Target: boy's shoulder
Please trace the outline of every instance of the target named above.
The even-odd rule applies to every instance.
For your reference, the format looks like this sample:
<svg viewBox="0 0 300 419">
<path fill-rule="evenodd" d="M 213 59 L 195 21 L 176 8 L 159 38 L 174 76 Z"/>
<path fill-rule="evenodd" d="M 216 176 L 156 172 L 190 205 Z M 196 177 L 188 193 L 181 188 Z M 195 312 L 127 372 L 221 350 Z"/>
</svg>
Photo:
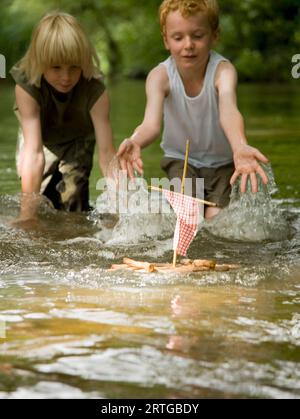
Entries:
<svg viewBox="0 0 300 419">
<path fill-rule="evenodd" d="M 29 85 L 29 82 L 26 76 L 24 71 L 22 70 L 21 69 L 18 64 L 16 64 L 10 69 L 9 73 L 15 82 L 16 84 L 20 84 L 21 86 L 25 85 Z"/>
<path fill-rule="evenodd" d="M 165 63 L 160 63 L 156 66 L 149 72 L 148 77 L 153 78 L 162 78 L 167 77 L 167 70 L 164 64 Z"/>
<path fill-rule="evenodd" d="M 95 94 L 100 96 L 105 90 L 106 88 L 104 81 L 102 77 L 93 77 L 90 79 L 86 79 L 86 78 L 82 76 L 77 86 L 77 90 L 80 94 L 88 97 L 93 96 Z"/>
<path fill-rule="evenodd" d="M 81 78 L 81 82 L 83 86 L 85 86 L 89 88 L 92 88 L 98 86 L 105 86 L 104 79 L 103 77 L 99 75 L 100 76 L 94 77 L 93 77 L 90 79 L 86 79 L 86 78 L 82 76 Z"/>
<path fill-rule="evenodd" d="M 9 73 L 13 79 L 16 85 L 19 86 L 32 97 L 40 104 L 41 104 L 41 89 L 33 84 L 29 83 L 27 76 L 26 76 L 24 71 L 20 68 L 19 63 L 17 63 L 10 69 Z"/>
<path fill-rule="evenodd" d="M 229 61 L 221 61 L 218 65 L 215 76 L 215 86 L 218 87 L 222 85 L 226 85 L 230 82 L 233 82 L 235 85 L 237 82 L 237 72 L 235 66 Z"/>
<path fill-rule="evenodd" d="M 147 78 L 147 81 L 155 81 L 159 83 L 163 84 L 168 82 L 168 74 L 166 66 L 165 67 L 164 63 L 160 63 L 150 71 Z"/>
<path fill-rule="evenodd" d="M 166 68 L 163 64 L 164 63 L 160 63 L 150 71 L 147 78 L 146 85 L 150 90 L 153 89 L 157 89 L 161 91 L 165 94 L 167 94 L 169 90 L 169 81 L 168 74 Z"/>
</svg>

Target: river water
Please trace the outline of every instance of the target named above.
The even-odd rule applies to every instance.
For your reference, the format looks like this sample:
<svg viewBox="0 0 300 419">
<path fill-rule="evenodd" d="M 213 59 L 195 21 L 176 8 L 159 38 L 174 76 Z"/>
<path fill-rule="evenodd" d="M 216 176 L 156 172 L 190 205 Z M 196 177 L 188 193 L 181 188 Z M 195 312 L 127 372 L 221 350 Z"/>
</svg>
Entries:
<svg viewBox="0 0 300 419">
<path fill-rule="evenodd" d="M 38 225 L 28 231 L 14 228 L 9 224 L 18 214 L 20 199 L 18 194 L 4 192 L 0 198 L 0 398 L 58 398 L 209 398 L 300 398 L 300 200 L 295 192 L 289 197 L 277 197 L 272 200 L 281 224 L 265 237 L 248 236 L 254 228 L 259 234 L 269 222 L 263 215 L 265 208 L 252 213 L 258 222 L 242 231 L 226 224 L 223 217 L 217 223 L 203 227 L 190 248 L 189 257 L 194 258 L 212 258 L 221 263 L 238 263 L 242 268 L 229 272 L 206 272 L 187 275 L 108 272 L 109 267 L 126 256 L 141 260 L 166 262 L 172 260 L 172 219 L 166 227 L 166 220 L 139 215 L 123 218 L 116 227 L 111 220 L 95 211 L 87 216 L 55 212 L 44 202 Z M 249 216 L 249 202 L 240 201 L 238 217 Z M 7 185 L 2 176 L 1 191 Z M 232 214 L 239 207 L 234 200 Z M 292 184 L 295 191 L 300 186 Z"/>
</svg>

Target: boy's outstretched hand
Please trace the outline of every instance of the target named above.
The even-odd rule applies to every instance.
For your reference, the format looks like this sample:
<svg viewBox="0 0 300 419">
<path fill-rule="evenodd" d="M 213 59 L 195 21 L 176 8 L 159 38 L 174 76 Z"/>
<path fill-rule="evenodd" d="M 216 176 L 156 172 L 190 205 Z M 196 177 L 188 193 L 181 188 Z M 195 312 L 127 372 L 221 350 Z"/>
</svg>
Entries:
<svg viewBox="0 0 300 419">
<path fill-rule="evenodd" d="M 122 170 L 126 171 L 131 179 L 134 179 L 134 169 L 141 175 L 143 175 L 143 163 L 141 157 L 141 147 L 134 141 L 130 139 L 125 139 L 121 144 L 117 153 L 117 158 L 119 159 Z"/>
<path fill-rule="evenodd" d="M 259 161 L 266 164 L 270 161 L 257 149 L 245 144 L 240 146 L 234 153 L 235 172 L 230 181 L 232 186 L 240 175 L 241 177 L 241 192 L 246 193 L 248 177 L 249 175 L 252 187 L 252 192 L 257 194 L 258 190 L 258 184 L 256 174 L 260 175 L 264 184 L 268 184 L 268 178 L 261 166 L 260 167 Z"/>
</svg>

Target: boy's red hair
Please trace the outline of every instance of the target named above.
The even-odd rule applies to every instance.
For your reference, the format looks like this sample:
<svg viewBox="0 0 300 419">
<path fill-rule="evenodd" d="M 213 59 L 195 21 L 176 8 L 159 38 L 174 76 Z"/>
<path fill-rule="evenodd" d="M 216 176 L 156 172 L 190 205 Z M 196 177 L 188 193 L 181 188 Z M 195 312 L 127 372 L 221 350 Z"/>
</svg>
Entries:
<svg viewBox="0 0 300 419">
<path fill-rule="evenodd" d="M 174 11 L 179 10 L 183 17 L 188 17 L 193 15 L 198 12 L 202 12 L 206 14 L 208 18 L 211 27 L 214 32 L 219 29 L 219 8 L 218 4 L 216 0 L 164 0 L 161 5 L 159 10 L 159 14 L 161 29 L 162 33 L 165 34 L 165 30 L 167 17 L 170 12 Z"/>
</svg>

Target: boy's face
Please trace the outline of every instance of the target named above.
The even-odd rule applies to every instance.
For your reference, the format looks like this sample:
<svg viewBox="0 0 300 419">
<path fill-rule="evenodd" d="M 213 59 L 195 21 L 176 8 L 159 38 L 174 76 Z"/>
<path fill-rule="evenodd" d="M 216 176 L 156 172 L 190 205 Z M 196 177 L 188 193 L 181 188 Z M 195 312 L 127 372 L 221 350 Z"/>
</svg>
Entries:
<svg viewBox="0 0 300 419">
<path fill-rule="evenodd" d="M 210 25 L 207 17 L 204 13 L 200 12 L 192 16 L 186 18 L 182 16 L 179 10 L 170 13 L 167 17 L 165 30 L 164 41 L 166 47 L 179 65 L 183 68 L 197 67 L 197 64 L 203 64 L 204 61 L 208 59 L 209 53 L 213 44 L 217 39 L 218 33 L 213 31 Z"/>
<path fill-rule="evenodd" d="M 56 90 L 61 93 L 67 93 L 71 91 L 76 85 L 79 81 L 81 76 L 82 71 L 80 67 L 75 65 L 61 64 L 56 65 L 46 69 L 43 74 L 46 81 Z"/>
</svg>

